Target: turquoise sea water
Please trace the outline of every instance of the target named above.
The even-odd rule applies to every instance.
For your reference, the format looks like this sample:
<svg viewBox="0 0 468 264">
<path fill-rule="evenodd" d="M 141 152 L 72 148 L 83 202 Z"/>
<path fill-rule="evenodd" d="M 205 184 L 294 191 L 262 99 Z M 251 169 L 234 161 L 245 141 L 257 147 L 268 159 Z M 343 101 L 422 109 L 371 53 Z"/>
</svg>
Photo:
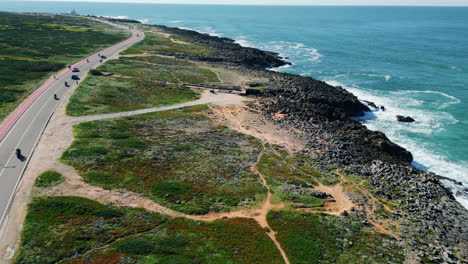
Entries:
<svg viewBox="0 0 468 264">
<path fill-rule="evenodd" d="M 74 8 L 81 14 L 87 14 L 138 19 L 145 23 L 166 25 L 193 29 L 207 33 L 236 39 L 240 44 L 278 52 L 289 59 L 295 65 L 277 70 L 311 76 L 346 88 L 361 99 L 372 101 L 379 105 L 384 105 L 387 110 L 370 113 L 363 120 L 370 129 L 383 131 L 393 141 L 403 146 L 413 153 L 416 166 L 462 182 L 468 187 L 468 7 L 358 7 L 246 6 L 131 4 L 118 3 L 34 2 L 0 1 L 0 11 L 67 12 Z M 394 118 L 396 114 L 412 116 L 417 122 L 411 124 L 397 123 Z M 468 209 L 468 198 L 457 197 Z"/>
</svg>

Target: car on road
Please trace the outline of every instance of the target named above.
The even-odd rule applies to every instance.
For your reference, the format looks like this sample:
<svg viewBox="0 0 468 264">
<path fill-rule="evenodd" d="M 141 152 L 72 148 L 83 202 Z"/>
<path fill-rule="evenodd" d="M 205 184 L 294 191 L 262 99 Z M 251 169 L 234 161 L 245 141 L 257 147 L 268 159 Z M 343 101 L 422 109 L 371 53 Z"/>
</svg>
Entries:
<svg viewBox="0 0 468 264">
<path fill-rule="evenodd" d="M 72 68 L 72 72 L 80 72 L 80 70 L 79 69 L 75 67 L 76 68 Z"/>
<path fill-rule="evenodd" d="M 79 76 L 77 75 L 72 75 L 71 78 L 73 80 L 80 80 Z"/>
<path fill-rule="evenodd" d="M 103 59 L 106 59 L 107 57 L 103 55 L 99 56 Z"/>
</svg>

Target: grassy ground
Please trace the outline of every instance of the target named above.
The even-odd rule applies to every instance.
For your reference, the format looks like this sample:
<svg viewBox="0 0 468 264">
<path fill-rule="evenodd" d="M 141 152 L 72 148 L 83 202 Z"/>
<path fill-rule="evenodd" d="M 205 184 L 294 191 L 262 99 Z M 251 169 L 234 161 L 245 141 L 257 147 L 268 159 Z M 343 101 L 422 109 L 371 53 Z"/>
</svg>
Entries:
<svg viewBox="0 0 468 264">
<path fill-rule="evenodd" d="M 267 215 L 270 226 L 277 231 L 277 239 L 282 245 L 292 264 L 335 263 L 403 263 L 404 259 L 402 251 L 395 240 L 387 236 L 371 231 L 367 231 L 365 227 L 362 223 L 362 219 L 355 216 L 338 217 L 320 214 L 286 211 L 272 211 Z"/>
<path fill-rule="evenodd" d="M 265 263 L 271 264 L 282 263 L 281 256 L 272 242 L 257 223 L 249 219 L 239 219 L 219 220 L 207 223 L 181 219 L 169 219 L 161 215 L 138 209 L 106 206 L 94 201 L 76 197 L 45 197 L 34 199 L 29 208 L 22 237 L 21 247 L 14 263 L 46 264 L 51 263 L 159 263 L 244 263 L 248 264 Z"/>
<path fill-rule="evenodd" d="M 94 248 L 103 246 L 112 242 L 119 238 L 147 231 L 164 222 L 168 219 L 163 216 L 139 209 L 127 208 L 115 208 L 106 206 L 97 202 L 77 197 L 41 197 L 33 200 L 29 206 L 21 241 L 21 248 L 16 259 L 16 263 L 36 263 L 40 264 L 55 263 L 61 259 L 74 256 Z"/>
<path fill-rule="evenodd" d="M 68 264 L 83 263 L 101 263 L 105 259 L 109 263 L 119 263 L 124 257 L 130 263 L 183 263 L 191 264 L 201 263 L 205 264 L 214 263 L 247 263 L 256 264 L 263 263 L 267 264 L 282 263 L 281 256 L 272 242 L 257 223 L 250 219 L 239 219 L 219 220 L 209 223 L 197 222 L 179 218 L 171 220 L 146 234 L 134 236 L 112 244 L 108 248 L 63 262 Z"/>
<path fill-rule="evenodd" d="M 99 68 L 101 70 L 112 72 L 117 74 L 139 78 L 177 83 L 181 82 L 193 84 L 206 84 L 219 82 L 219 80 L 213 72 L 207 69 L 200 68 L 195 64 L 181 60 L 179 60 L 157 56 L 150 56 L 146 57 L 123 57 L 119 60 L 110 61 Z"/>
<path fill-rule="evenodd" d="M 145 51 L 152 53 L 161 54 L 166 54 L 175 55 L 179 54 L 200 55 L 209 54 L 211 50 L 209 47 L 197 44 L 191 43 L 181 42 L 177 43 L 172 41 L 169 37 L 166 37 L 151 31 L 156 29 L 155 28 L 148 26 L 141 25 L 140 29 L 145 31 L 145 39 L 133 46 L 129 49 L 121 53 L 122 55 L 143 53 Z"/>
<path fill-rule="evenodd" d="M 197 99 L 199 95 L 188 88 L 180 85 L 165 84 L 161 82 L 203 84 L 216 82 L 220 82 L 211 70 L 199 68 L 193 63 L 173 59 L 154 56 L 149 57 L 123 57 L 117 60 L 112 60 L 99 67 L 98 70 L 111 72 L 119 76 L 124 76 L 126 77 L 105 76 L 103 75 L 97 76 L 89 74 L 72 96 L 70 102 L 67 106 L 67 114 L 73 116 L 108 113 L 133 110 L 174 104 Z"/>
<path fill-rule="evenodd" d="M 76 168 L 87 182 L 108 189 L 124 188 L 144 195 L 173 209 L 191 214 L 204 214 L 210 211 L 227 211 L 236 206 L 254 201 L 257 194 L 264 194 L 265 190 L 258 177 L 251 170 L 251 166 L 256 160 L 262 145 L 254 138 L 235 132 L 223 126 L 216 125 L 207 115 L 210 110 L 204 105 L 182 109 L 148 114 L 132 117 L 84 123 L 77 125 L 74 130 L 76 139 L 68 150 L 63 153 L 62 161 Z"/>
<path fill-rule="evenodd" d="M 26 15 L 0 12 L 0 122 L 4 119 L 16 106 L 42 83 L 50 74 L 62 68 L 67 64 L 77 61 L 85 56 L 128 38 L 128 32 L 88 19 L 63 16 L 35 15 Z"/>
<path fill-rule="evenodd" d="M 95 76 L 90 74 L 81 84 L 78 89 L 74 92 L 66 109 L 67 115 L 76 116 L 119 112 L 168 105 L 174 104 L 197 99 L 199 95 L 188 88 L 182 86 L 165 84 L 146 80 L 121 78 L 110 76 Z"/>
<path fill-rule="evenodd" d="M 38 176 L 35 182 L 35 186 L 38 187 L 50 187 L 55 186 L 63 182 L 64 182 L 65 178 L 59 173 L 55 171 L 50 171 L 50 170 L 42 173 Z"/>
<path fill-rule="evenodd" d="M 330 172 L 318 168 L 312 157 L 306 153 L 302 153 L 290 154 L 285 150 L 277 146 L 268 146 L 264 152 L 257 167 L 260 173 L 264 175 L 274 194 L 282 200 L 296 203 L 300 203 L 314 207 L 323 205 L 323 199 L 318 198 L 311 195 L 311 189 L 317 185 L 316 179 L 325 184 L 336 184 L 338 177 Z"/>
</svg>

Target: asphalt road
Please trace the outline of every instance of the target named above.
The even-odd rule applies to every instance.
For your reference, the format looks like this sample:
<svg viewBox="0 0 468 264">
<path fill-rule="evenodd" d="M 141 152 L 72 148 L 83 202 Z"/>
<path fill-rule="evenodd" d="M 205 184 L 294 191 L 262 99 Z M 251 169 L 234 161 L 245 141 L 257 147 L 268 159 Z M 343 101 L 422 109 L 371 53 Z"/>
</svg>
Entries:
<svg viewBox="0 0 468 264">
<path fill-rule="evenodd" d="M 28 99 L 33 101 L 24 111 L 14 123 L 8 129 L 8 131 L 0 142 L 0 228 L 1 228 L 9 210 L 24 171 L 49 120 L 59 103 L 61 98 L 72 91 L 77 85 L 77 81 L 71 80 L 71 76 L 77 74 L 82 80 L 90 70 L 95 68 L 101 64 L 100 59 L 97 53 L 71 66 L 79 68 L 80 72 L 72 74 L 71 70 L 67 70 L 62 74 L 58 75 L 56 80 L 52 79 L 45 83 L 46 86 L 43 92 Z M 125 41 L 99 52 L 101 56 L 103 55 L 109 58 L 113 56 L 142 39 L 144 35 L 140 31 L 126 27 L 108 23 L 123 28 L 131 32 L 132 36 Z M 15 153 L 17 148 L 21 149 L 24 160 L 20 160 Z M 64 86 L 66 80 L 70 87 Z M 59 100 L 54 99 L 54 94 L 56 94 Z M 105 58 L 102 63 L 106 62 Z"/>
</svg>

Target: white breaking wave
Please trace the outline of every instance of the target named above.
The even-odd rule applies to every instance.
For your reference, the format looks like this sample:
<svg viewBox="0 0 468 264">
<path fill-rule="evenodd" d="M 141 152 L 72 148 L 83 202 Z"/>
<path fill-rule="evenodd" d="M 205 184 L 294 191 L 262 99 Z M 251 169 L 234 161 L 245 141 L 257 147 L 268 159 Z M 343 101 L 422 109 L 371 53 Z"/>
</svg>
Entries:
<svg viewBox="0 0 468 264">
<path fill-rule="evenodd" d="M 166 21 L 167 23 L 171 23 L 176 24 L 186 22 L 182 20 L 172 20 L 170 21 Z"/>
<path fill-rule="evenodd" d="M 216 31 L 211 27 L 207 26 L 208 27 L 197 28 L 179 27 L 181 29 L 196 31 L 200 33 L 209 34 L 207 35 L 221 37 L 223 36 L 223 34 Z"/>
<path fill-rule="evenodd" d="M 208 26 L 209 27 L 204 27 L 196 30 L 202 33 L 205 33 L 210 35 L 211 36 L 215 36 L 219 37 L 223 36 L 223 34 L 218 32 L 213 28 Z"/>
<path fill-rule="evenodd" d="M 246 36 L 240 36 L 235 38 L 235 43 L 237 43 L 242 46 L 245 47 L 254 47 L 256 46 L 252 43 L 248 41 L 248 37 Z"/>
<path fill-rule="evenodd" d="M 258 48 L 263 50 L 272 51 L 277 53 L 281 56 L 297 62 L 305 61 L 309 62 L 319 63 L 322 56 L 317 49 L 305 46 L 303 43 L 290 42 L 286 41 L 272 41 L 264 43 L 259 43 L 249 40 L 249 37 L 245 36 L 240 36 L 235 38 L 236 42 L 237 43 L 244 47 L 251 47 Z M 284 66 L 287 67 L 292 67 L 290 66 Z"/>
<path fill-rule="evenodd" d="M 462 186 L 458 185 L 451 181 L 447 180 L 441 180 L 441 181 L 445 186 L 447 188 L 451 190 L 452 190 L 453 193 L 456 200 L 466 208 L 468 209 L 468 189 L 464 186 Z"/>
<path fill-rule="evenodd" d="M 290 42 L 286 41 L 274 41 L 266 43 L 265 47 L 259 47 L 264 48 L 268 50 L 274 51 L 278 53 L 284 57 L 292 57 L 295 61 L 299 60 L 303 61 L 304 60 L 316 63 L 320 62 L 320 58 L 323 56 L 317 51 L 319 50 L 309 47 L 308 47 L 301 43 Z"/>
<path fill-rule="evenodd" d="M 148 19 L 139 19 L 136 21 L 142 22 L 140 23 L 146 24 L 151 20 Z"/>
<path fill-rule="evenodd" d="M 460 71 L 462 71 L 462 69 L 458 67 L 450 65 L 449 64 L 449 68 L 453 70 Z"/>
<path fill-rule="evenodd" d="M 290 63 L 292 64 L 287 64 L 282 66 L 271 68 L 268 70 L 274 71 L 281 72 L 279 71 L 284 70 L 290 68 L 294 66 L 294 63 Z"/>
<path fill-rule="evenodd" d="M 126 16 L 103 16 L 107 18 L 118 19 L 127 19 L 130 17 Z"/>
<path fill-rule="evenodd" d="M 339 74 L 334 76 L 335 78 L 346 77 L 352 75 L 360 75 L 372 77 L 381 77 L 385 79 L 385 81 L 388 81 L 393 77 L 389 75 L 374 74 L 360 73 L 347 73 L 345 74 Z"/>
<path fill-rule="evenodd" d="M 432 91 L 409 91 L 389 92 L 383 95 L 381 91 L 375 91 L 358 88 L 345 85 L 335 80 L 325 80 L 328 84 L 336 86 L 341 86 L 355 95 L 361 100 L 365 100 L 373 102 L 378 106 L 384 105 L 387 111 L 379 111 L 375 110 L 366 114 L 365 117 L 355 118 L 364 122 L 367 128 L 384 132 L 391 141 L 402 146 L 412 153 L 414 157 L 413 166 L 462 182 L 466 186 L 468 186 L 468 161 L 459 163 L 448 160 L 448 158 L 433 151 L 433 147 L 430 142 L 426 142 L 405 135 L 404 132 L 408 132 L 430 136 L 442 132 L 446 125 L 460 122 L 447 112 L 439 111 L 448 103 L 444 102 L 440 103 L 441 107 L 437 107 L 435 111 L 418 109 L 425 102 L 420 99 L 412 98 L 408 95 L 422 93 L 430 93 L 450 99 L 450 104 L 459 103 L 460 100 L 452 96 L 440 92 Z M 460 191 L 461 187 L 444 183 L 444 184 L 450 188 L 458 201 L 468 209 L 468 193 Z M 412 116 L 417 122 L 411 123 L 401 123 L 396 121 L 396 115 Z M 402 94 L 407 95 L 402 99 Z"/>
<path fill-rule="evenodd" d="M 388 81 L 392 78 L 391 77 L 390 75 L 386 75 L 370 74 L 362 74 L 364 75 L 374 77 L 382 77 L 387 81 Z"/>
<path fill-rule="evenodd" d="M 461 100 L 453 96 L 451 96 L 442 92 L 436 91 L 420 91 L 406 90 L 402 90 L 404 91 L 395 92 L 393 93 L 400 94 L 412 94 L 416 93 L 435 94 L 440 95 L 444 97 L 448 98 L 452 101 L 449 102 L 443 103 L 439 106 L 439 109 L 442 109 L 454 104 L 457 104 L 461 102 Z"/>
</svg>

